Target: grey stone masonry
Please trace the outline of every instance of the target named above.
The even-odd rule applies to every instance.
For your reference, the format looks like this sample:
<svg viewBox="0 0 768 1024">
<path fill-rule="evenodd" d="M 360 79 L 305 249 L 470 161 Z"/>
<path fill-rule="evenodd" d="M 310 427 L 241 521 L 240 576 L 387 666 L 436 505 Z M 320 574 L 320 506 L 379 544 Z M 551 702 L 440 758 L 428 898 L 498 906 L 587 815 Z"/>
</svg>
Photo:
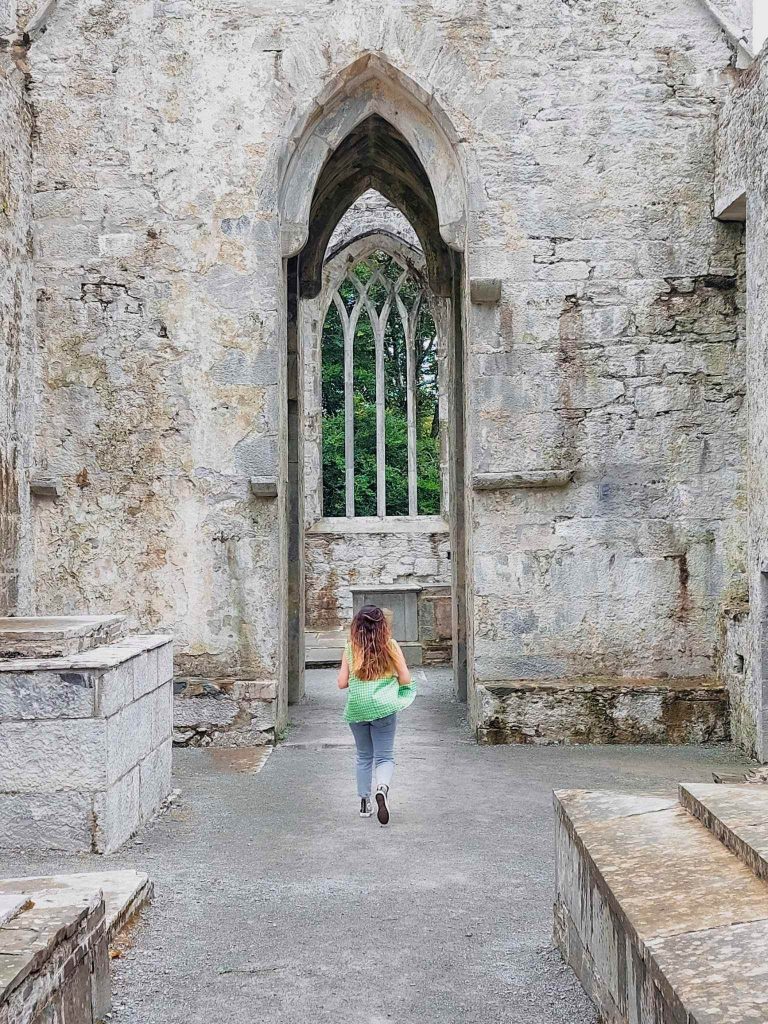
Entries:
<svg viewBox="0 0 768 1024">
<path fill-rule="evenodd" d="M 0 928 L 0 1024 L 92 1024 L 103 1019 L 110 1008 L 109 962 L 105 924 L 105 904 L 100 892 L 96 890 L 85 896 L 47 892 L 24 902 L 17 913 L 5 920 Z"/>
<path fill-rule="evenodd" d="M 657 796 L 571 790 L 555 792 L 556 892 L 554 938 L 564 960 L 572 967 L 606 1024 L 678 1024 L 759 1024 L 765 1020 L 768 1001 L 768 972 L 765 967 L 765 951 L 768 938 L 768 887 L 699 821 L 674 801 Z M 739 805 L 730 794 L 720 799 L 720 815 L 739 814 Z"/>
<path fill-rule="evenodd" d="M 28 617 L 0 617 L 0 658 L 46 658 L 76 654 L 120 639 L 126 633 L 124 617 L 115 615 L 96 616 Z"/>
<path fill-rule="evenodd" d="M 0 660 L 0 821 L 0 848 L 108 853 L 114 851 L 159 810 L 169 793 L 171 782 L 172 693 L 173 658 L 171 638 L 166 635 L 127 636 L 112 644 L 62 658 Z"/>
</svg>

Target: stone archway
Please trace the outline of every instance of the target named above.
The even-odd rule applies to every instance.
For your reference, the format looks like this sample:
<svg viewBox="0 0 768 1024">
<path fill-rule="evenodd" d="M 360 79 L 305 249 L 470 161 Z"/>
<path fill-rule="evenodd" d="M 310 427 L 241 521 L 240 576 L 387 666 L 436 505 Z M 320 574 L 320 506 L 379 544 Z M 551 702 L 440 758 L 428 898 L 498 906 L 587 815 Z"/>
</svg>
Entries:
<svg viewBox="0 0 768 1024">
<path fill-rule="evenodd" d="M 286 297 L 286 395 L 287 485 L 284 511 L 286 530 L 284 563 L 286 605 L 285 632 L 285 671 L 288 701 L 298 701 L 303 694 L 304 652 L 303 480 L 301 303 L 316 298 L 322 289 L 323 268 L 330 237 L 343 214 L 367 189 L 374 188 L 404 214 L 418 236 L 432 293 L 444 302 L 449 372 L 450 493 L 458 498 L 451 505 L 451 560 L 453 581 L 454 663 L 457 695 L 467 699 L 466 622 L 467 618 L 464 459 L 464 314 L 467 202 L 464 175 L 455 134 L 428 96 L 379 58 L 370 55 L 353 65 L 316 105 L 295 132 L 280 188 L 281 239 L 284 257 Z"/>
</svg>

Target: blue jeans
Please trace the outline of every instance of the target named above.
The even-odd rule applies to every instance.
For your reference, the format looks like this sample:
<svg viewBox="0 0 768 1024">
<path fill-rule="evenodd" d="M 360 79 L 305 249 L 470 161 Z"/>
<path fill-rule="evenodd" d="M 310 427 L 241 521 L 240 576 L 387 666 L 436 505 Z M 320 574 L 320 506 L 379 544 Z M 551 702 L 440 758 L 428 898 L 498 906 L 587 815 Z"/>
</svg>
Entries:
<svg viewBox="0 0 768 1024">
<path fill-rule="evenodd" d="M 396 728 L 397 712 L 369 722 L 355 722 L 349 723 L 356 744 L 356 767 L 358 794 L 361 798 L 370 796 L 371 790 L 372 773 L 375 773 L 374 786 L 384 785 L 389 786 L 394 772 L 394 744 Z"/>
</svg>

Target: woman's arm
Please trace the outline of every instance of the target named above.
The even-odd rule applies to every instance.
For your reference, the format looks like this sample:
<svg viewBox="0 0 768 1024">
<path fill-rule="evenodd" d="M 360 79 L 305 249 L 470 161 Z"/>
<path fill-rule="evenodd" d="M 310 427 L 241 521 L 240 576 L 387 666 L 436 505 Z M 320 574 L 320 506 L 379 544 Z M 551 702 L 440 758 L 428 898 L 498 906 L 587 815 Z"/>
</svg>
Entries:
<svg viewBox="0 0 768 1024">
<path fill-rule="evenodd" d="M 342 657 L 342 661 L 338 676 L 337 684 L 339 689 L 344 689 L 349 687 L 349 678 L 350 674 L 346 656 L 346 651 Z"/>
<path fill-rule="evenodd" d="M 393 639 L 390 643 L 393 664 L 400 686 L 408 686 L 412 684 L 412 676 L 406 662 L 402 651 L 397 642 Z"/>
</svg>

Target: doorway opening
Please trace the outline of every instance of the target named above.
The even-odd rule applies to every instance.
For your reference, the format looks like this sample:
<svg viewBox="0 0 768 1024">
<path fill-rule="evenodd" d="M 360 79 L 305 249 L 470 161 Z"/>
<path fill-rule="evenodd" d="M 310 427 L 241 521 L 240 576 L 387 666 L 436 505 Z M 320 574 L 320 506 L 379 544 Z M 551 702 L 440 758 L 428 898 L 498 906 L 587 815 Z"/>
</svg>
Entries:
<svg viewBox="0 0 768 1024">
<path fill-rule="evenodd" d="M 339 664 L 351 616 L 362 603 L 373 602 L 389 610 L 393 631 L 411 664 L 443 663 L 450 667 L 456 697 L 466 700 L 466 597 L 464 505 L 463 257 L 442 238 L 440 216 L 430 180 L 413 147 L 395 126 L 376 112 L 358 122 L 328 155 L 318 175 L 309 210 L 306 244 L 286 261 L 288 409 L 288 697 L 293 703 L 303 697 L 305 666 Z"/>
</svg>

